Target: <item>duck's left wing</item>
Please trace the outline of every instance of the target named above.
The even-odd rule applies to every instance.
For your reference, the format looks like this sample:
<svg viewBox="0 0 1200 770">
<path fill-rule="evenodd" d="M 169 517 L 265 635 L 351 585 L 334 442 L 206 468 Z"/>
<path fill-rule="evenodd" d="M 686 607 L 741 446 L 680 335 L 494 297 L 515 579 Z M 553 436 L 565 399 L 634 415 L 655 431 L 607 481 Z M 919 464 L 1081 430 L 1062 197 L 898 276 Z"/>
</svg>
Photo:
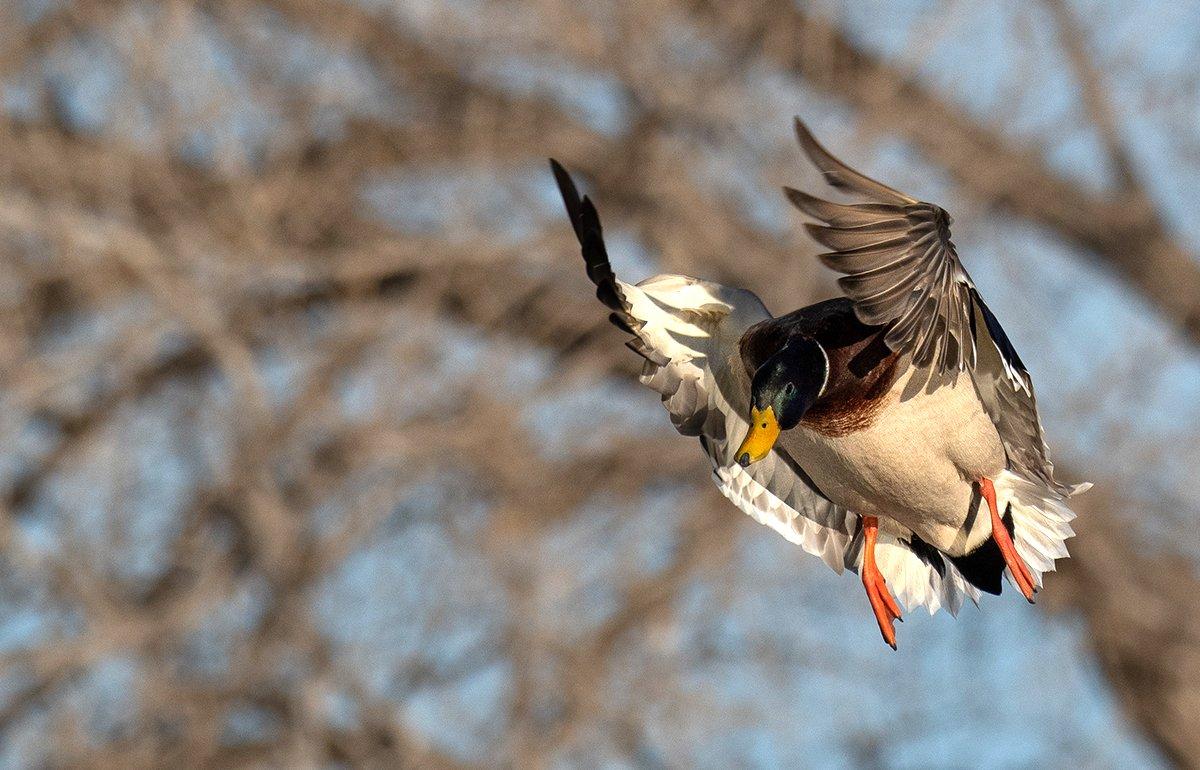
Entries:
<svg viewBox="0 0 1200 770">
<path fill-rule="evenodd" d="M 801 147 L 831 185 L 865 199 L 859 203 L 833 203 L 790 188 L 784 188 L 792 203 L 824 225 L 805 224 L 810 236 L 833 251 L 818 256 L 829 267 L 845 275 L 837 281 L 864 323 L 890 326 L 884 340 L 891 350 L 910 355 L 915 366 L 937 377 L 968 370 L 1006 450 L 1009 466 L 1027 479 L 1041 481 L 1062 494 L 1071 490 L 1055 482 L 1039 418 L 1032 380 L 995 316 L 991 313 L 959 259 L 950 234 L 951 217 L 938 205 L 922 202 L 851 169 L 826 151 L 797 117 L 795 127 Z"/>
<path fill-rule="evenodd" d="M 610 321 L 633 336 L 627 345 L 645 359 L 640 381 L 659 393 L 676 429 L 683 435 L 698 437 L 713 466 L 713 478 L 723 493 L 746 513 L 818 557 L 839 573 L 844 569 L 844 554 L 850 545 L 858 517 L 823 497 L 801 472 L 797 473 L 775 454 L 748 468 L 741 468 L 732 456 L 748 429 L 749 380 L 740 361 L 737 342 L 746 328 L 771 316 L 755 294 L 679 275 L 660 275 L 634 285 L 617 279 L 606 254 L 599 217 L 590 199 L 580 196 L 568 173 L 557 163 L 550 161 L 583 255 L 587 272 L 601 302 L 611 310 Z"/>
</svg>

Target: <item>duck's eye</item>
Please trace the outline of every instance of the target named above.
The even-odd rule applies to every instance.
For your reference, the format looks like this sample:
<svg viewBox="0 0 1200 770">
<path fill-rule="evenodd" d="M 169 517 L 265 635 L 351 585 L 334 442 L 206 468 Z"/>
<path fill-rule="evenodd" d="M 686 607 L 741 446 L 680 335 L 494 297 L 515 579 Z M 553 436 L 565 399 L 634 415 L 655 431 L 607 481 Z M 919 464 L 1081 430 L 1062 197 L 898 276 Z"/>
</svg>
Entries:
<svg viewBox="0 0 1200 770">
<path fill-rule="evenodd" d="M 784 396 L 790 397 L 794 395 L 796 388 L 793 382 L 786 382 L 782 389 L 782 392 Z"/>
</svg>

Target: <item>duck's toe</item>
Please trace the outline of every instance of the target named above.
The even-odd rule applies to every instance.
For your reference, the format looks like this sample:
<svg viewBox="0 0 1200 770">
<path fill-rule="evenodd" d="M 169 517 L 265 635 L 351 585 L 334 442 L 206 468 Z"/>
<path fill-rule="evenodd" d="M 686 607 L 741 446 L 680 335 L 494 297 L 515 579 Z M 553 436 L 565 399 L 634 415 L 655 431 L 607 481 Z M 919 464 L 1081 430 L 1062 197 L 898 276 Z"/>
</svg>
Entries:
<svg viewBox="0 0 1200 770">
<path fill-rule="evenodd" d="M 864 517 L 864 531 L 865 537 L 861 577 L 870 603 L 884 640 L 893 650 L 897 649 L 896 637 L 894 625 L 895 621 L 903 621 L 902 614 L 898 604 L 887 587 L 886 581 L 877 566 L 874 556 L 874 548 L 878 530 L 878 521 L 876 517 Z"/>
</svg>

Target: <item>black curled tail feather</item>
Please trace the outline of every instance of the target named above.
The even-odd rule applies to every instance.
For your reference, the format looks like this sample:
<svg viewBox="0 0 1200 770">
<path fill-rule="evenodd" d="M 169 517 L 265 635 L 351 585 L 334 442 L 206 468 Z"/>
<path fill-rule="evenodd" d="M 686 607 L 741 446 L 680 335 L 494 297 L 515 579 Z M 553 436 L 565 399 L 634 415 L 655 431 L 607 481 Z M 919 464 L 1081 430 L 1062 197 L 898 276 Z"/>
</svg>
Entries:
<svg viewBox="0 0 1200 770">
<path fill-rule="evenodd" d="M 982 591 L 995 595 L 1001 595 L 1003 577 L 1006 566 L 1002 553 L 994 538 L 990 537 L 973 551 L 963 556 L 956 557 L 946 556 L 967 581 Z M 1001 520 L 1012 537 L 1014 533 L 1014 524 L 1010 505 Z"/>
<path fill-rule="evenodd" d="M 550 166 L 563 199 L 566 210 L 580 245 L 588 277 L 596 287 L 596 297 L 607 307 L 613 311 L 609 317 L 610 322 L 636 338 L 626 344 L 633 350 L 654 363 L 662 365 L 661 356 L 640 339 L 638 332 L 642 325 L 641 321 L 631 315 L 631 307 L 624 297 L 618 284 L 605 247 L 601 225 L 597 210 L 588 196 L 581 197 L 572 179 L 563 166 L 554 159 L 549 159 Z"/>
</svg>

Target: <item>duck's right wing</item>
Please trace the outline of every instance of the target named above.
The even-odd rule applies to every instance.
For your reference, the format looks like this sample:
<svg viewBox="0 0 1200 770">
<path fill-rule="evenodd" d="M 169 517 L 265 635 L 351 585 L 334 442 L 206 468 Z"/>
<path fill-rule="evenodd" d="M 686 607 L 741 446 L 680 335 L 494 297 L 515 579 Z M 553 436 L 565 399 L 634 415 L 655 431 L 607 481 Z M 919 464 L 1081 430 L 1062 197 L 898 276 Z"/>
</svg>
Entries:
<svg viewBox="0 0 1200 770">
<path fill-rule="evenodd" d="M 735 461 L 736 448 L 749 430 L 749 380 L 739 360 L 737 342 L 750 320 L 766 320 L 768 314 L 747 313 L 747 305 L 730 296 L 714 301 L 711 286 L 682 276 L 660 276 L 635 286 L 620 283 L 638 339 L 654 357 L 648 357 L 639 380 L 659 393 L 679 433 L 697 437 L 711 463 L 714 480 L 721 492 L 742 511 L 819 558 L 840 574 L 859 517 L 825 498 L 799 466 L 776 451 L 745 469 Z M 743 298 L 751 310 L 762 305 L 746 291 Z"/>
<path fill-rule="evenodd" d="M 698 437 L 713 466 L 713 477 L 719 488 L 738 508 L 842 572 L 858 517 L 823 497 L 802 472 L 774 454 L 746 469 L 735 463 L 734 452 L 748 430 L 749 380 L 738 358 L 738 341 L 746 328 L 771 316 L 758 298 L 748 291 L 732 289 L 684 276 L 660 275 L 635 285 L 617 279 L 607 256 L 598 214 L 589 198 L 581 198 L 571 178 L 558 162 L 550 161 L 583 255 L 587 274 L 596 287 L 597 298 L 612 311 L 610 321 L 633 336 L 626 344 L 645 359 L 640 381 L 659 393 L 676 429 L 683 435 Z"/>
</svg>

